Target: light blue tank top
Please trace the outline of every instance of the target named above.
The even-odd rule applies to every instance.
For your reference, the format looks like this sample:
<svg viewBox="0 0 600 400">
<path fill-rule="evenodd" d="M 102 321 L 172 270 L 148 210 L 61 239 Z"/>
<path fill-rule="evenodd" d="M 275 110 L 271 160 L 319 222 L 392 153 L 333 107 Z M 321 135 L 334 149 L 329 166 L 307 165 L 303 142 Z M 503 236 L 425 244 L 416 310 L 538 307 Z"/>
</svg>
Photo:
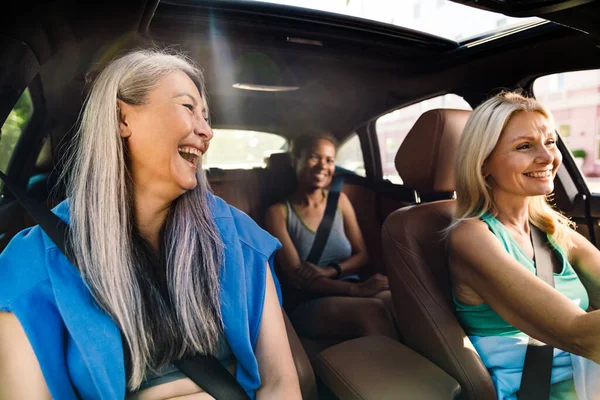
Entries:
<svg viewBox="0 0 600 400">
<path fill-rule="evenodd" d="M 338 207 L 335 214 L 330 234 L 325 245 L 322 255 L 317 265 L 326 266 L 332 262 L 338 263 L 349 258 L 352 254 L 352 247 L 344 231 L 342 212 Z M 286 201 L 287 221 L 287 229 L 301 260 L 304 261 L 307 259 L 317 233 L 306 226 L 290 201 Z"/>
</svg>

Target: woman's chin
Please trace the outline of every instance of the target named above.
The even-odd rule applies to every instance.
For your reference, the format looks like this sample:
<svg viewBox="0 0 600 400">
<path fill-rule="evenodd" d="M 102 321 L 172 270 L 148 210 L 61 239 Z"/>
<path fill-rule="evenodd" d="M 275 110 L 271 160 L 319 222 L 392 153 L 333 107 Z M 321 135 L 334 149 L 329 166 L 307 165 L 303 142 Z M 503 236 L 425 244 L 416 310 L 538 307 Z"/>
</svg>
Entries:
<svg viewBox="0 0 600 400">
<path fill-rule="evenodd" d="M 198 184 L 197 178 L 195 174 L 180 174 L 175 176 L 174 183 L 181 191 L 180 195 L 187 191 L 192 190 L 196 188 Z"/>
<path fill-rule="evenodd" d="M 546 186 L 537 190 L 530 194 L 532 196 L 543 196 L 551 194 L 554 190 L 554 186 L 552 185 L 550 186 Z"/>
<path fill-rule="evenodd" d="M 198 184 L 198 180 L 196 174 L 196 169 L 191 167 L 191 164 L 186 161 L 182 159 L 177 164 L 173 166 L 172 170 L 172 175 L 176 184 L 180 188 L 185 191 L 192 190 L 196 188 Z"/>
<path fill-rule="evenodd" d="M 198 183 L 197 180 L 196 176 L 194 174 L 194 176 L 188 179 L 181 183 L 180 187 L 184 190 L 186 191 L 195 189 L 196 188 Z"/>
<path fill-rule="evenodd" d="M 317 179 L 310 181 L 310 186 L 314 188 L 315 189 L 322 189 L 326 188 L 330 185 L 331 181 L 331 179 L 325 179 L 323 180 Z"/>
</svg>

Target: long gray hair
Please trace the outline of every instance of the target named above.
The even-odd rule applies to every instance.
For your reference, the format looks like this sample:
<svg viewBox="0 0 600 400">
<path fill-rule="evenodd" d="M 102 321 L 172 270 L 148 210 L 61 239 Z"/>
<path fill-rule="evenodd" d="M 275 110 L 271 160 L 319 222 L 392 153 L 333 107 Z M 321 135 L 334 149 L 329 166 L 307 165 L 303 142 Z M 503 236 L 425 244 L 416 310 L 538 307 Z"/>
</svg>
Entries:
<svg viewBox="0 0 600 400">
<path fill-rule="evenodd" d="M 72 234 L 69 238 L 75 261 L 96 301 L 117 323 L 125 340 L 124 347 L 128 354 L 129 389 L 138 388 L 148 370 L 159 368 L 171 359 L 198 352 L 214 354 L 222 327 L 219 299 L 219 275 L 223 246 L 211 215 L 207 201 L 208 183 L 202 167 L 197 170 L 198 186 L 173 201 L 162 232 L 162 266 L 166 282 L 167 300 L 155 295 L 153 301 L 148 301 L 148 292 L 154 291 L 146 276 L 149 268 L 143 257 L 138 257 L 139 249 L 133 215 L 133 187 L 127 163 L 126 139 L 120 137 L 118 99 L 132 105 L 145 104 L 148 95 L 161 77 L 179 70 L 185 73 L 194 81 L 205 102 L 206 97 L 201 73 L 186 57 L 155 50 L 137 50 L 113 61 L 99 74 L 87 98 L 76 135 L 74 150 L 67 164 L 67 194 L 70 199 L 70 209 Z M 165 342 L 173 348 L 164 349 Z"/>
</svg>

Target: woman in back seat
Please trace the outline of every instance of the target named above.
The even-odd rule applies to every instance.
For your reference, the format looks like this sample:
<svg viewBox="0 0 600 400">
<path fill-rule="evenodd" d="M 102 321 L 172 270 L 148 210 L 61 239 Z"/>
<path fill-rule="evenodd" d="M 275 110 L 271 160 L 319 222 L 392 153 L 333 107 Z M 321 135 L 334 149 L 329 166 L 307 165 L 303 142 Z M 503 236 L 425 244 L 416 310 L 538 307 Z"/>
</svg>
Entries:
<svg viewBox="0 0 600 400">
<path fill-rule="evenodd" d="M 351 203 L 345 194 L 341 193 L 331 232 L 317 266 L 306 261 L 315 237 L 316 231 L 324 215 L 327 199 L 327 188 L 334 174 L 336 149 L 334 139 L 326 135 L 301 137 L 294 142 L 292 153 L 292 162 L 297 175 L 297 189 L 285 203 L 278 203 L 268 209 L 266 219 L 267 229 L 282 242 L 282 249 L 275 255 L 289 285 L 283 290 L 284 306 L 299 333 L 304 336 L 342 340 L 361 336 L 381 334 L 396 338 L 396 332 L 389 308 L 391 304 L 387 277 L 377 273 L 362 283 L 357 275 L 369 260 L 363 238 Z"/>
<path fill-rule="evenodd" d="M 466 126 L 459 145 L 456 166 L 456 182 L 457 204 L 454 221 L 449 229 L 450 267 L 457 316 L 492 376 L 499 399 L 516 399 L 520 385 L 528 339 L 528 335 L 556 348 L 552 367 L 551 399 L 575 399 L 573 376 L 578 390 L 585 384 L 577 372 L 581 365 L 596 366 L 570 354 L 574 353 L 600 363 L 600 311 L 585 312 L 590 304 L 594 309 L 600 308 L 600 252 L 587 240 L 573 229 L 570 221 L 548 205 L 546 198 L 554 189 L 553 181 L 562 159 L 556 144 L 557 138 L 553 119 L 549 111 L 535 100 L 513 93 L 503 93 L 488 100 L 474 110 Z M 548 241 L 556 262 L 553 274 L 555 289 L 536 277 L 536 256 L 531 236 L 534 229 L 539 229 Z M 600 392 L 585 398 L 599 398 Z M 584 398 L 581 389 L 578 397 Z"/>
</svg>

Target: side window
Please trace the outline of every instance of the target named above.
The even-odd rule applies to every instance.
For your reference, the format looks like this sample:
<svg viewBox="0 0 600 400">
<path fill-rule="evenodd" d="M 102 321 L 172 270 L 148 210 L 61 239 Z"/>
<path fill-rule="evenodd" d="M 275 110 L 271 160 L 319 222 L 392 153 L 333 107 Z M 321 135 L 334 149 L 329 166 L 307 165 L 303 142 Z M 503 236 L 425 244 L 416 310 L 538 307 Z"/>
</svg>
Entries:
<svg viewBox="0 0 600 400">
<path fill-rule="evenodd" d="M 552 74 L 536 79 L 533 88 L 535 97 L 543 104 L 550 109 L 555 121 L 556 129 L 564 142 L 571 152 L 584 177 L 591 192 L 600 193 L 600 97 L 598 91 L 600 87 L 600 69 Z"/>
<path fill-rule="evenodd" d="M 460 96 L 453 94 L 447 94 L 422 101 L 418 103 L 393 111 L 378 118 L 375 125 L 380 150 L 383 173 L 383 178 L 387 179 L 396 184 L 404 183 L 395 168 L 394 160 L 397 152 L 404 139 L 419 117 L 425 112 L 432 109 L 441 108 L 461 109 L 470 110 L 472 109 L 468 103 Z"/>
<path fill-rule="evenodd" d="M 15 148 L 33 113 L 33 104 L 28 88 L 22 94 L 9 114 L 0 131 L 0 171 L 7 172 L 8 167 L 13 155 Z M 0 181 L 0 193 L 4 184 Z"/>
<path fill-rule="evenodd" d="M 6 172 L 15 148 L 33 113 L 33 105 L 30 94 L 27 88 L 20 97 L 1 128 L 0 139 L 0 171 Z"/>
<path fill-rule="evenodd" d="M 336 156 L 336 164 L 346 169 L 350 170 L 363 177 L 366 177 L 366 173 L 364 165 L 364 161 L 359 139 L 358 135 L 354 133 L 345 141 L 338 148 Z"/>
<path fill-rule="evenodd" d="M 233 169 L 249 169 L 257 167 L 265 167 L 265 161 L 272 153 L 281 151 L 287 149 L 287 142 L 284 137 L 274 134 L 262 132 L 243 130 L 221 129 L 213 129 L 214 136 L 210 142 L 210 146 L 208 151 L 203 158 L 203 168 L 210 168 Z"/>
</svg>

